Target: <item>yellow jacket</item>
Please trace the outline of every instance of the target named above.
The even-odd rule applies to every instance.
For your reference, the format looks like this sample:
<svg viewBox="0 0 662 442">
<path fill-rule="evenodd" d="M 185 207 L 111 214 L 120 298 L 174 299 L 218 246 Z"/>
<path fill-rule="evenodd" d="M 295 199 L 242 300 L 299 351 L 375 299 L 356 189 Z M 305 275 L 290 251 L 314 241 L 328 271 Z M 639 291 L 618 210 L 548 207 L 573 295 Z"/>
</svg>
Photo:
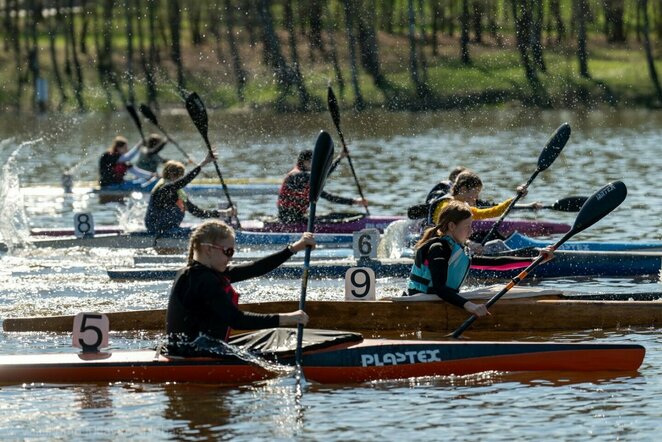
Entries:
<svg viewBox="0 0 662 442">
<path fill-rule="evenodd" d="M 505 211 L 513 199 L 512 197 L 495 206 L 484 208 L 470 207 L 474 220 L 479 220 L 500 217 Z M 438 224 L 440 212 L 448 203 L 451 199 L 442 199 L 434 210 L 432 218 L 435 224 Z"/>
</svg>

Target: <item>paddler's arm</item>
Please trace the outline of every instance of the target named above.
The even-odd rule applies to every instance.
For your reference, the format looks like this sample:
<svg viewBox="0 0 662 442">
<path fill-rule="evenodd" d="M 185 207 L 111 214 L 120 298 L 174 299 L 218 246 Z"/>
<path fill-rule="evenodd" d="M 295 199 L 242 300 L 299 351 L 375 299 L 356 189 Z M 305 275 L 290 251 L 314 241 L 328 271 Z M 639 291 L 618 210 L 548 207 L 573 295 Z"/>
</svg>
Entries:
<svg viewBox="0 0 662 442">
<path fill-rule="evenodd" d="M 264 275 L 273 270 L 285 262 L 296 253 L 303 250 L 309 245 L 313 248 L 315 247 L 315 242 L 313 234 L 309 232 L 305 232 L 300 239 L 280 251 L 255 261 L 249 263 L 245 263 L 229 266 L 225 273 L 232 282 L 237 282 Z"/>
<path fill-rule="evenodd" d="M 477 220 L 500 217 L 505 211 L 513 199 L 514 198 L 510 198 L 495 206 L 487 208 L 483 208 L 471 207 L 471 211 L 474 219 Z"/>
</svg>

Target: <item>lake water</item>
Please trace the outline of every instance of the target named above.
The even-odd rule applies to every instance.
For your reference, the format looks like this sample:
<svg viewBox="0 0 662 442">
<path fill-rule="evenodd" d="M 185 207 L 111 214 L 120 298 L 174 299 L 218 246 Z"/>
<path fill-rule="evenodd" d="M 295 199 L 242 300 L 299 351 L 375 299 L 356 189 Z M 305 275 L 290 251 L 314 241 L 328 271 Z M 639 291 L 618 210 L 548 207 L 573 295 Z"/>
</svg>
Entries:
<svg viewBox="0 0 662 442">
<path fill-rule="evenodd" d="M 233 389 L 209 386 L 128 384 L 51 386 L 0 386 L 0 434 L 7 440 L 94 439 L 173 439 L 380 440 L 402 437 L 436 440 L 539 440 L 544 439 L 651 440 L 657 437 L 662 415 L 662 343 L 657 329 L 590 330 L 524 338 L 534 340 L 629 342 L 644 344 L 648 355 L 639 373 L 625 376 L 558 374 L 543 375 L 488 373 L 466 377 L 450 377 L 344 386 L 306 385 L 300 401 L 295 399 L 295 383 L 290 377 Z M 621 207 L 575 239 L 626 240 L 662 240 L 659 187 L 662 137 L 662 112 L 632 111 L 561 112 L 526 109 L 429 113 L 341 113 L 342 125 L 359 178 L 374 214 L 405 214 L 408 206 L 421 202 L 430 187 L 458 164 L 477 170 L 485 184 L 483 196 L 494 200 L 505 199 L 534 172 L 539 152 L 560 123 L 569 122 L 574 132 L 559 159 L 531 184 L 527 201 L 550 203 L 565 196 L 588 195 L 610 181 L 620 179 L 628 186 L 628 197 Z M 62 171 L 75 165 L 76 181 L 95 180 L 97 158 L 117 133 L 125 134 L 133 143 L 139 138 L 127 115 L 115 114 L 27 118 L 5 115 L 0 121 L 0 235 L 4 242 L 17 243 L 27 238 L 29 227 L 71 226 L 73 212 L 90 211 L 98 224 L 140 225 L 145 208 L 145 199 L 131 199 L 125 204 L 100 204 L 96 196 L 28 196 L 19 189 L 44 184 L 58 185 Z M 56 250 L 22 249 L 0 255 L 0 318 L 165 307 L 169 282 L 110 282 L 104 270 L 108 267 L 130 265 L 133 250 Z M 225 178 L 279 178 L 290 169 L 300 148 L 312 148 L 320 128 L 326 130 L 338 141 L 329 114 L 299 115 L 225 114 L 210 112 L 210 141 L 219 148 L 220 164 Z M 71 339 L 68 335 L 0 332 L 1 353 L 68 352 Z M 638 279 L 608 279 L 545 281 L 544 286 L 593 292 L 662 291 L 657 277 Z M 297 298 L 301 281 L 257 280 L 238 284 L 243 302 Z M 202 140 L 185 113 L 173 112 L 160 116 L 160 122 L 188 153 L 199 160 L 206 154 Z M 275 196 L 235 197 L 242 220 L 275 213 Z M 150 348 L 161 336 L 153 334 L 111 335 L 111 349 Z M 342 299 L 342 281 L 310 281 L 307 299 Z M 327 183 L 327 190 L 341 195 L 357 196 L 348 165 L 344 163 Z M 404 287 L 404 280 L 379 279 L 378 296 L 395 295 Z M 575 214 L 548 212 L 516 214 L 572 223 Z M 179 159 L 181 154 L 169 145 L 162 155 Z M 201 206 L 212 207 L 224 201 L 194 199 Z M 317 212 L 332 211 L 334 206 L 322 200 Z"/>
</svg>

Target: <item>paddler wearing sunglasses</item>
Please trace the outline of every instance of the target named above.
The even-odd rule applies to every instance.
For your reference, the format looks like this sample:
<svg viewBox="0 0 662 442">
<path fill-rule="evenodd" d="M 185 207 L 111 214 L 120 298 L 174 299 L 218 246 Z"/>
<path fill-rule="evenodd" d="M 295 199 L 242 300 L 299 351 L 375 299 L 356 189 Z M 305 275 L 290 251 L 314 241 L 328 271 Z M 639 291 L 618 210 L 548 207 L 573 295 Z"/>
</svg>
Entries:
<svg viewBox="0 0 662 442">
<path fill-rule="evenodd" d="M 212 220 L 203 223 L 192 232 L 190 239 L 187 266 L 177 272 L 170 293 L 167 311 L 166 328 L 168 339 L 168 353 L 172 355 L 187 356 L 213 355 L 222 352 L 223 344 L 219 341 L 228 341 L 231 329 L 250 330 L 304 324 L 308 322 L 308 315 L 302 310 L 285 313 L 263 314 L 244 312 L 238 308 L 239 296 L 231 284 L 267 274 L 307 246 L 316 247 L 313 233 L 305 232 L 299 240 L 277 252 L 266 257 L 249 263 L 230 264 L 235 251 L 235 234 L 233 229 L 222 221 Z"/>
</svg>

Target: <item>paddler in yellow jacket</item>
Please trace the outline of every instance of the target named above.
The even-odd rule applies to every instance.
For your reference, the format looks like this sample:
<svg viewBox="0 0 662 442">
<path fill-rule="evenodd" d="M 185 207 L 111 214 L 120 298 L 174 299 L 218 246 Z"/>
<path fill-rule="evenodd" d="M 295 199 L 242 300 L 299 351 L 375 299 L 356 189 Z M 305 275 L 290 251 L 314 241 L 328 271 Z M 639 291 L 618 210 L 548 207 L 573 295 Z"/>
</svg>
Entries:
<svg viewBox="0 0 662 442">
<path fill-rule="evenodd" d="M 444 207 L 451 201 L 455 200 L 467 203 L 470 207 L 473 220 L 479 220 L 499 217 L 503 214 L 513 199 L 512 197 L 491 207 L 477 208 L 476 204 L 483 186 L 481 179 L 476 173 L 470 170 L 466 170 L 457 176 L 451 188 L 450 193 L 435 200 L 430 203 L 428 219 L 428 224 L 433 225 L 438 225 L 439 215 Z M 517 187 L 517 193 L 524 197 L 527 193 L 525 186 L 521 185 Z M 539 202 L 535 202 L 528 205 L 534 208 L 539 208 L 543 206 Z"/>
</svg>

